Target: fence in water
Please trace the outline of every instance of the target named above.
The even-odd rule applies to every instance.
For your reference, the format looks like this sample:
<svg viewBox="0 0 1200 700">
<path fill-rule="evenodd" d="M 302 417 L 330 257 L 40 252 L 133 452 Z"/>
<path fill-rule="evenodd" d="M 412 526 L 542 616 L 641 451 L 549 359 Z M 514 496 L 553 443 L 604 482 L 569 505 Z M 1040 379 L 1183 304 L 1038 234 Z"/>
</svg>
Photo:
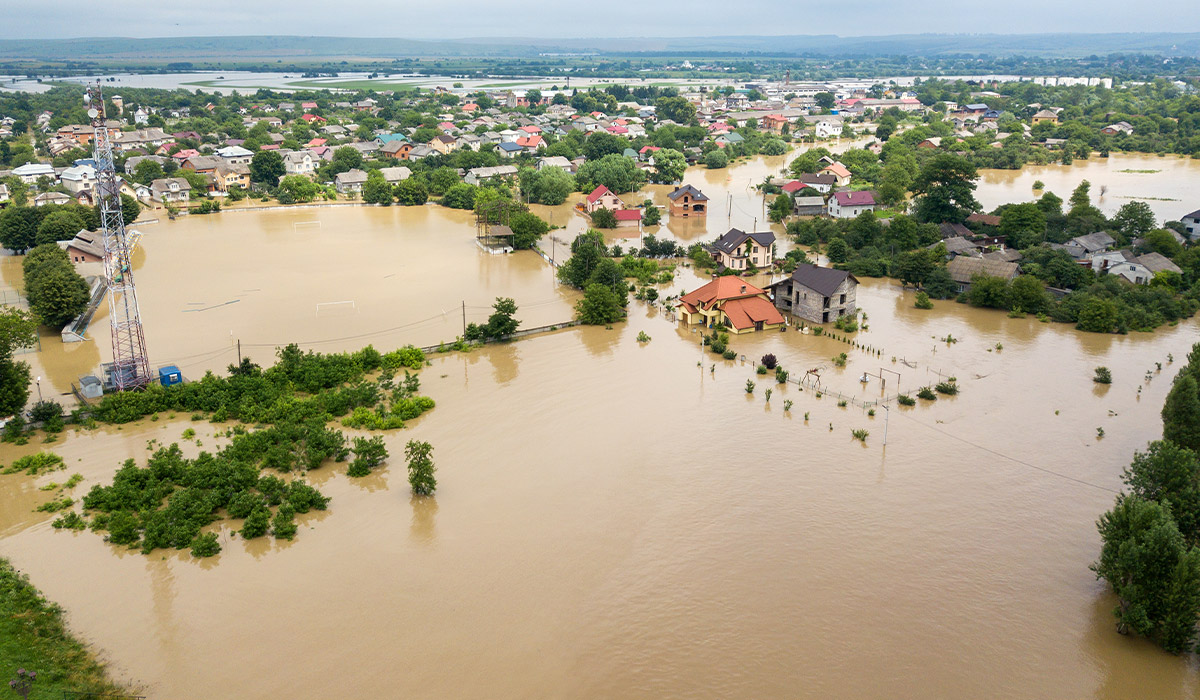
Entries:
<svg viewBox="0 0 1200 700">
<path fill-rule="evenodd" d="M 520 329 L 512 334 L 496 340 L 474 341 L 465 342 L 470 346 L 477 346 L 497 342 L 501 342 L 518 339 L 580 325 L 577 320 L 568 321 L 525 329 Z M 434 345 L 418 348 L 427 354 L 450 351 L 453 344 L 441 343 Z"/>
</svg>

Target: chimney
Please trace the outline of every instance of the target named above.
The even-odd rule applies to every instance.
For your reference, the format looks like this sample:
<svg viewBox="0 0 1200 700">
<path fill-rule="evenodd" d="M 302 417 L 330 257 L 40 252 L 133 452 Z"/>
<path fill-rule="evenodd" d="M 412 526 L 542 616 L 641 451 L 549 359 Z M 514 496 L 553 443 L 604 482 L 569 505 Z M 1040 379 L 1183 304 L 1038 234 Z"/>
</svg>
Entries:
<svg viewBox="0 0 1200 700">
<path fill-rule="evenodd" d="M 746 289 L 747 289 L 745 285 L 742 285 L 741 288 L 740 293 L 744 294 L 745 292 L 746 294 Z"/>
</svg>

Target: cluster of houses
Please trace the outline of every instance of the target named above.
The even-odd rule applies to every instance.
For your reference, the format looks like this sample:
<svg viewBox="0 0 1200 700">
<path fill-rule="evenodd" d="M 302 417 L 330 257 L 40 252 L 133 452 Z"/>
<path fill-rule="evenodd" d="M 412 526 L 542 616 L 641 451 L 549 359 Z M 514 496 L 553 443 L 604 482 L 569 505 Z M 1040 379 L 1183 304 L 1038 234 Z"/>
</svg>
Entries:
<svg viewBox="0 0 1200 700">
<path fill-rule="evenodd" d="M 729 275 L 720 276 L 699 288 L 681 296 L 676 305 L 679 320 L 688 325 L 700 325 L 707 328 L 720 328 L 736 334 L 780 328 L 786 324 L 785 313 L 808 322 L 820 324 L 834 322 L 840 317 L 857 315 L 856 296 L 858 281 L 850 272 L 803 263 L 797 266 L 789 276 L 762 289 L 741 277 Z"/>
<path fill-rule="evenodd" d="M 775 179 L 770 182 L 792 198 L 793 214 L 800 216 L 828 216 L 832 218 L 853 218 L 866 211 L 875 211 L 878 207 L 874 191 L 850 189 L 852 175 L 845 165 L 829 156 L 824 156 L 819 160 L 820 168 L 817 172 L 801 174 L 798 179 L 790 180 Z"/>
</svg>

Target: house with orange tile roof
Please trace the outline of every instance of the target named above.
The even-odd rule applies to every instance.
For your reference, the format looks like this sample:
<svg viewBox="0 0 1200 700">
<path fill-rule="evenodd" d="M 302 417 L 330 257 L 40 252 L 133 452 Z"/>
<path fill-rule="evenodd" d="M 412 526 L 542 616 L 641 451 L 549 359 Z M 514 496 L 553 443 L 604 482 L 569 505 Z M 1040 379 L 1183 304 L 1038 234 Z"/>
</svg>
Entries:
<svg viewBox="0 0 1200 700">
<path fill-rule="evenodd" d="M 766 292 L 740 277 L 726 275 L 718 277 L 707 284 L 681 297 L 677 304 L 680 320 L 689 325 L 702 325 L 707 328 L 719 328 L 728 330 L 736 334 L 780 328 L 785 322 L 783 316 L 771 301 Z"/>
<path fill-rule="evenodd" d="M 835 186 L 843 187 L 849 185 L 852 175 L 845 165 L 839 161 L 835 161 L 818 172 L 820 173 L 833 175 L 836 179 Z"/>
</svg>

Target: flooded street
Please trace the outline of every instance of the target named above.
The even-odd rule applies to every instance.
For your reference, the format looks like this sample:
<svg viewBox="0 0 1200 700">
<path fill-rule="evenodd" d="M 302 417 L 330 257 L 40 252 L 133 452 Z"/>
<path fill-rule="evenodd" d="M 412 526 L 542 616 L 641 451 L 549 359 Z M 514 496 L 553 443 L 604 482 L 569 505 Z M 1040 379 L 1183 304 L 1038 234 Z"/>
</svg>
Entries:
<svg viewBox="0 0 1200 700">
<path fill-rule="evenodd" d="M 869 317 L 857 340 L 883 350 L 879 358 L 831 338 L 792 331 L 734 336 L 729 346 L 750 361 L 716 359 L 659 310 L 631 300 L 629 323 L 565 330 L 462 354 L 435 355 L 420 379 L 438 408 L 385 438 L 393 458 L 382 473 L 351 481 L 342 465 L 327 465 L 307 477 L 333 499 L 329 511 L 301 516 L 295 542 L 222 538 L 223 552 L 209 561 L 160 550 L 150 557 L 111 547 L 93 533 L 56 532 L 35 506 L 50 497 L 36 487 L 62 475 L 0 477 L 0 551 L 68 612 L 72 630 L 96 645 L 116 673 L 155 698 L 530 698 L 664 697 L 677 698 L 1195 698 L 1200 692 L 1200 664 L 1114 632 L 1111 596 L 1086 568 L 1100 551 L 1094 521 L 1111 503 L 1131 455 L 1160 433 L 1159 411 L 1176 368 L 1200 334 L 1194 320 L 1150 334 L 1098 335 L 944 301 L 928 312 L 912 308 L 913 295 L 886 280 L 863 280 L 857 300 Z M 555 284 L 550 266 L 532 252 L 490 257 L 476 248 L 470 215 L 434 206 L 223 213 L 148 226 L 135 262 L 152 364 L 177 362 L 190 378 L 235 361 L 237 337 L 245 354 L 268 363 L 274 346 L 295 340 L 321 351 L 434 343 L 461 334 L 463 300 L 468 322 L 485 320 L 494 296 L 514 296 L 525 327 L 568 319 L 576 293 Z M 0 462 L 49 446 L 86 479 L 74 493 L 108 481 L 123 459 L 145 460 L 147 439 L 169 442 L 191 427 L 210 450 L 219 424 L 165 419 L 66 435 L 54 445 L 0 446 Z M 762 203 L 745 188 L 783 165 L 783 157 L 686 175 L 715 202 L 707 221 L 665 226 L 682 243 L 750 226 Z M 92 324 L 93 342 L 66 349 L 50 337 L 39 355 L 23 355 L 60 388 L 107 353 L 107 318 Z M 839 408 L 831 391 L 869 400 L 933 383 L 956 375 L 961 394 L 871 416 L 854 403 Z M 430 440 L 439 470 L 436 498 L 411 498 L 401 455 L 408 439 Z M 826 395 L 754 374 L 753 363 L 769 351 L 795 376 L 818 369 Z M 662 295 L 695 288 L 702 280 L 683 268 Z M 1097 365 L 1112 369 L 1111 387 L 1091 382 Z M 4 265 L 4 282 L 13 287 L 20 268 Z M 856 427 L 870 430 L 865 446 L 849 436 Z M 553 209 L 560 226 L 571 220 L 566 205 Z M 850 357 L 845 369 L 830 362 L 841 351 Z"/>
</svg>

